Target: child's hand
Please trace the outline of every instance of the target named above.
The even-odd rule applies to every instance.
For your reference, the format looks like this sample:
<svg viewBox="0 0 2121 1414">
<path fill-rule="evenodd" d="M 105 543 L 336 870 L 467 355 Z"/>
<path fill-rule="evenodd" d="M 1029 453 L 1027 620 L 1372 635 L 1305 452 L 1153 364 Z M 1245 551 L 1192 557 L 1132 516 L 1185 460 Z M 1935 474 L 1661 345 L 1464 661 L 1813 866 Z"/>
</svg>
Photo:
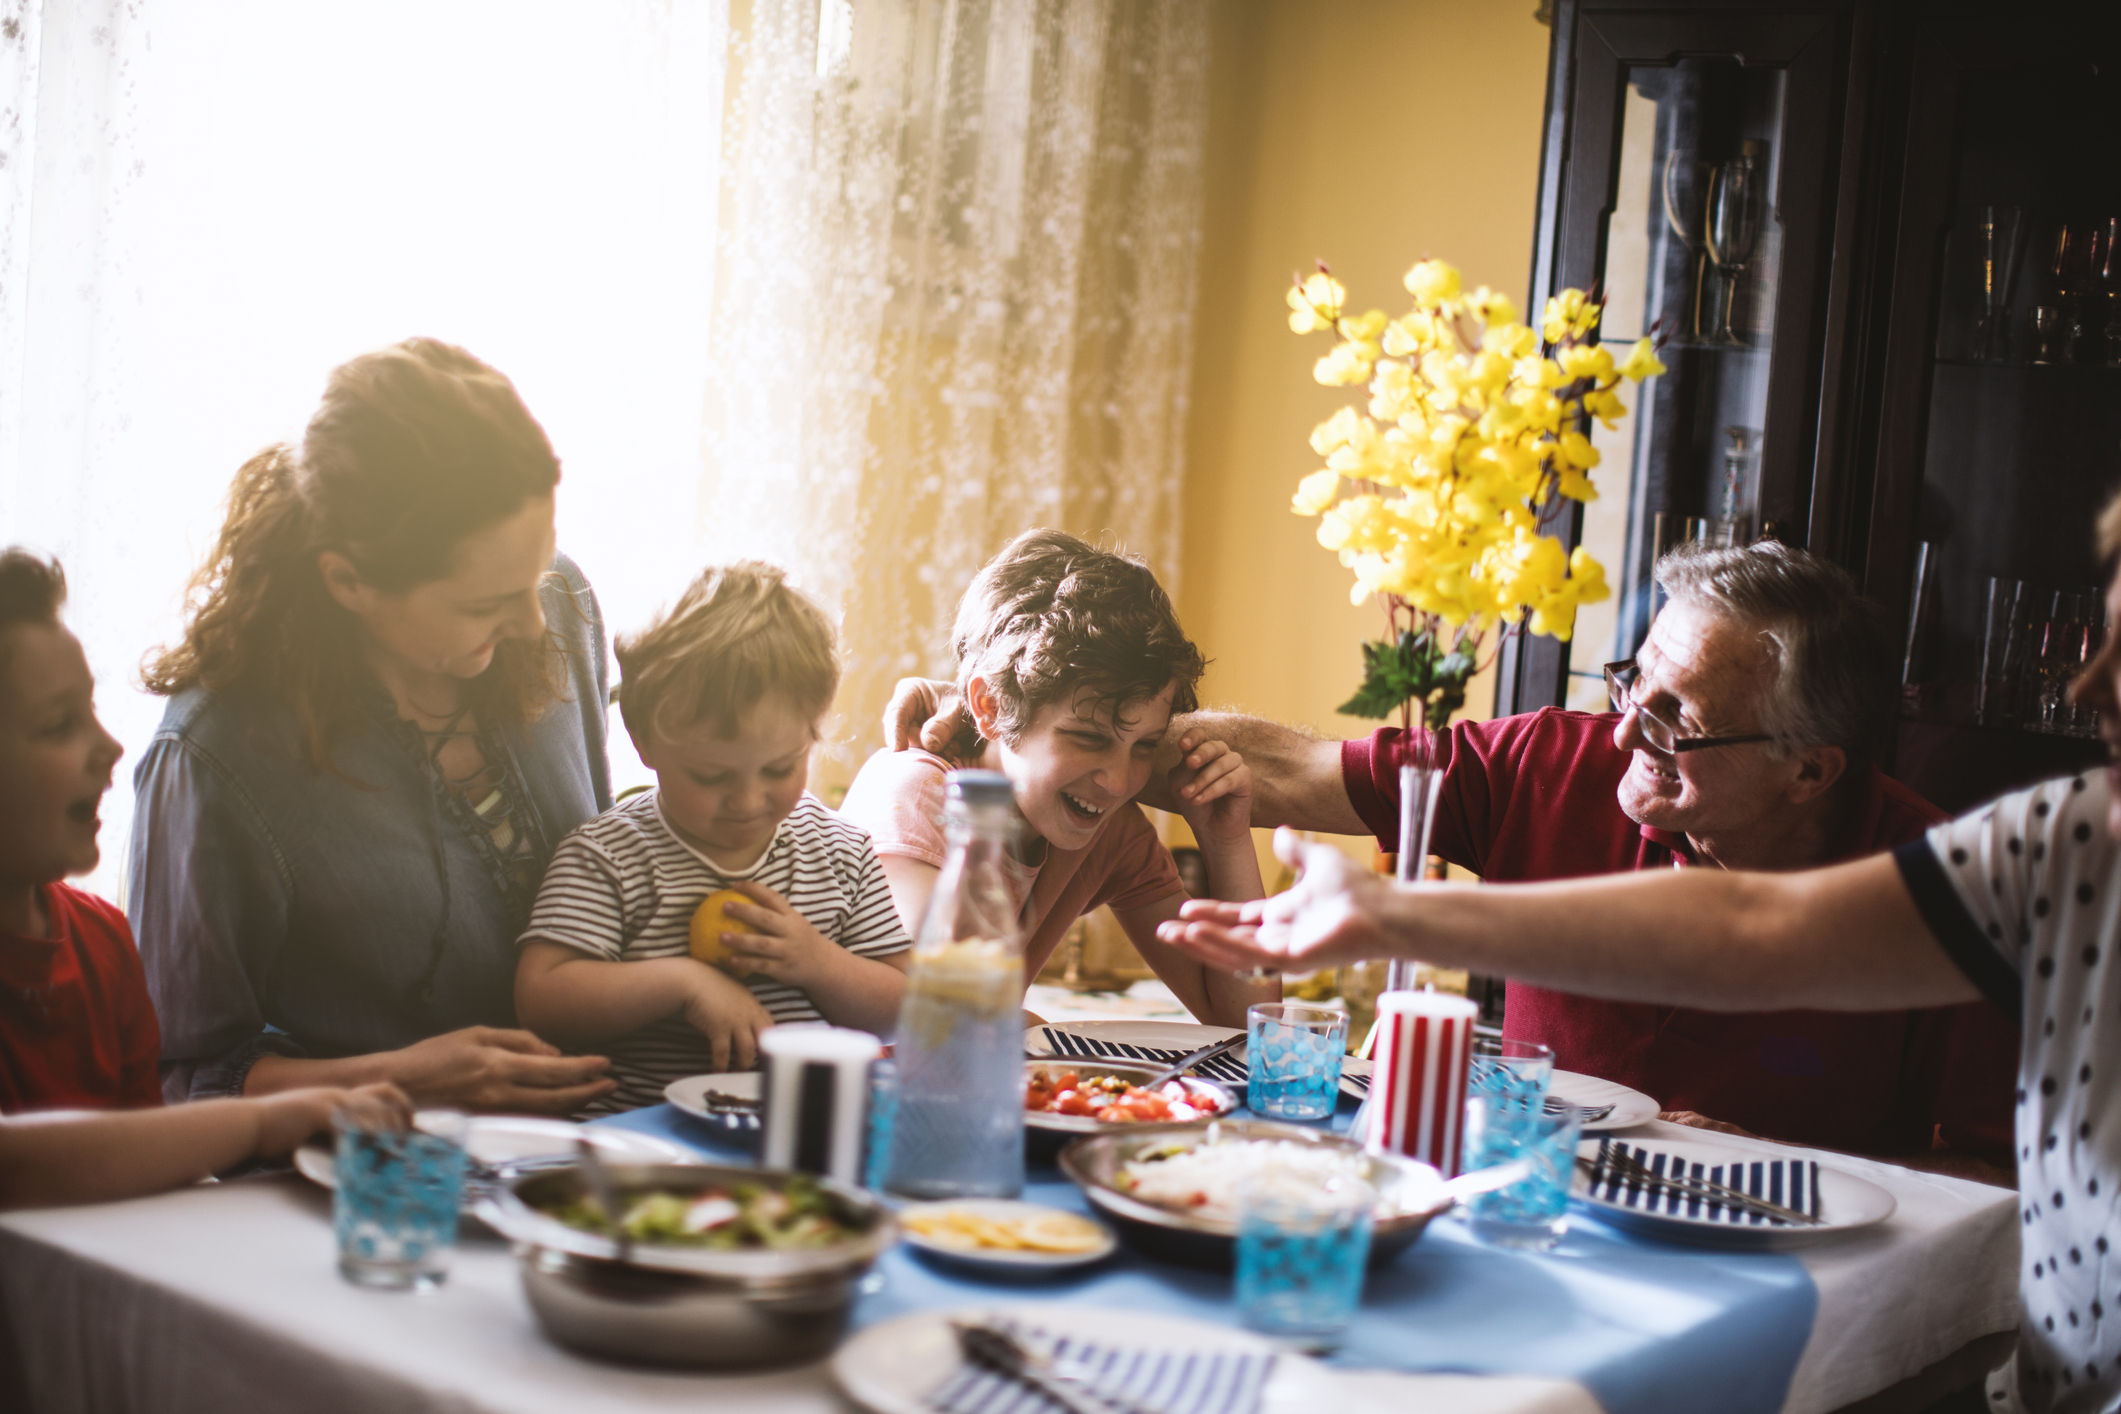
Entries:
<svg viewBox="0 0 2121 1414">
<path fill-rule="evenodd" d="M 754 973 L 806 990 L 819 973 L 847 953 L 823 935 L 775 890 L 755 881 L 744 881 L 733 886 L 755 903 L 728 903 L 724 915 L 751 928 L 748 933 L 724 932 L 721 939 L 730 952 L 723 965 L 738 977 Z"/>
<path fill-rule="evenodd" d="M 413 1115 L 412 1101 L 396 1086 L 384 1082 L 351 1089 L 317 1087 L 287 1091 L 244 1102 L 255 1106 L 258 1123 L 257 1158 L 283 1158 L 315 1134 L 330 1130 L 333 1112 L 351 1102 L 365 1101 L 380 1104 L 396 1112 L 404 1125 L 410 1127 Z"/>
<path fill-rule="evenodd" d="M 708 1039 L 715 1071 L 749 1070 L 756 1064 L 758 1035 L 774 1024 L 771 1016 L 748 988 L 714 968 L 700 964 L 696 984 L 683 1009 L 683 1019 Z"/>
<path fill-rule="evenodd" d="M 1184 817 L 1202 843 L 1248 841 L 1251 821 L 1252 774 L 1241 756 L 1221 740 L 1195 738 L 1191 732 L 1181 740 L 1182 759 L 1169 773 L 1170 786 Z"/>
</svg>

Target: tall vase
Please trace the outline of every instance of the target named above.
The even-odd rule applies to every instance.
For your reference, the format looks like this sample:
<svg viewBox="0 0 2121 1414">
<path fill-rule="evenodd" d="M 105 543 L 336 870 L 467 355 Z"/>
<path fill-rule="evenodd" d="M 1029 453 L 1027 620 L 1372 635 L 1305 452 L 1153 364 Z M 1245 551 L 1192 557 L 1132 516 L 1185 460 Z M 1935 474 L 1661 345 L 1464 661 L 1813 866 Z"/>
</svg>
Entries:
<svg viewBox="0 0 2121 1414">
<path fill-rule="evenodd" d="M 1419 727 L 1408 737 L 1409 760 L 1399 767 L 1401 801 L 1397 879 L 1405 885 L 1420 881 L 1424 875 L 1435 811 L 1443 774 L 1435 759 L 1435 737 L 1426 727 Z M 1394 960 L 1387 965 L 1387 990 L 1412 990 L 1416 963 L 1410 960 Z"/>
</svg>

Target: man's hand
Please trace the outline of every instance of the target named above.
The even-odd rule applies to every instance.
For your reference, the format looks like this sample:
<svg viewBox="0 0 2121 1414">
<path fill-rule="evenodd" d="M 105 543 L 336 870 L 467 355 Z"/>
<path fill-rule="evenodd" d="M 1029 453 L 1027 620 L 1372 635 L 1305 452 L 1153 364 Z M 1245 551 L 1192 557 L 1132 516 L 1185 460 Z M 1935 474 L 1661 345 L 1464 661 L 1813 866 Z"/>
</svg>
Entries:
<svg viewBox="0 0 2121 1414">
<path fill-rule="evenodd" d="M 351 1103 L 373 1103 L 396 1112 L 403 1126 L 410 1127 L 414 1108 L 411 1099 L 395 1085 L 380 1083 L 353 1088 L 313 1087 L 276 1093 L 247 1103 L 256 1106 L 258 1137 L 255 1158 L 283 1158 L 311 1137 L 330 1128 L 333 1112 Z"/>
<path fill-rule="evenodd" d="M 606 1077 L 610 1062 L 601 1056 L 564 1056 L 556 1048 L 527 1031 L 478 1026 L 447 1033 L 414 1044 L 388 1056 L 388 1077 L 420 1106 L 442 1105 L 487 1112 L 566 1115 L 616 1088 L 616 1082 Z"/>
<path fill-rule="evenodd" d="M 682 1010 L 683 1019 L 708 1040 L 715 1071 L 749 1070 L 757 1063 L 757 1036 L 775 1023 L 750 990 L 717 969 L 703 965 L 699 966 L 697 986 Z"/>
<path fill-rule="evenodd" d="M 722 941 L 729 951 L 725 966 L 734 977 L 755 973 L 808 991 L 820 971 L 848 953 L 826 938 L 780 894 L 760 882 L 747 880 L 733 886 L 754 902 L 747 904 L 732 901 L 725 907 L 725 916 L 750 928 L 752 932 L 723 932 Z"/>
<path fill-rule="evenodd" d="M 1190 900 L 1181 907 L 1181 920 L 1159 924 L 1158 937 L 1214 966 L 1235 972 L 1261 968 L 1298 972 L 1384 954 L 1391 941 L 1381 919 L 1396 897 L 1391 883 L 1353 863 L 1331 845 L 1306 845 L 1294 831 L 1284 828 L 1276 831 L 1275 852 L 1282 861 L 1302 870 L 1297 884 L 1277 896 L 1236 904 L 1213 900 Z"/>
<path fill-rule="evenodd" d="M 943 756 L 971 725 L 955 683 L 915 678 L 899 679 L 883 717 L 883 736 L 889 748 L 896 751 L 918 747 Z"/>
</svg>

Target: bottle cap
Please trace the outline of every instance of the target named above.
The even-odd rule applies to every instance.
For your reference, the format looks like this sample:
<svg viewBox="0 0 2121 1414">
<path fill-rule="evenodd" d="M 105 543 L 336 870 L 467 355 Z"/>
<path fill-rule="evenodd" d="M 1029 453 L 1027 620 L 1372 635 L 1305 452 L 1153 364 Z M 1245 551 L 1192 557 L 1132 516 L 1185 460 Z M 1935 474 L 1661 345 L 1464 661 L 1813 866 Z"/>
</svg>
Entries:
<svg viewBox="0 0 2121 1414">
<path fill-rule="evenodd" d="M 1008 805 L 1013 803 L 1013 791 L 1007 775 L 997 771 L 960 769 L 948 772 L 946 776 L 947 800 L 974 805 Z"/>
</svg>

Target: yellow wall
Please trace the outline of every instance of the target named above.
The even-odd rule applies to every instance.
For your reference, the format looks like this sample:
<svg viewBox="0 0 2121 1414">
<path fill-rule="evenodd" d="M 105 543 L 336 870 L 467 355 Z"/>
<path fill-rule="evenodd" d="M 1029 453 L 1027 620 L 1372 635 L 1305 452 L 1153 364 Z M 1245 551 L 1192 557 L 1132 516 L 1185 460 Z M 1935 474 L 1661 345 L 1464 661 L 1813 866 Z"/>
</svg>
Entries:
<svg viewBox="0 0 2121 1414">
<path fill-rule="evenodd" d="M 1296 480 L 1319 465 L 1307 445 L 1310 429 L 1351 395 L 1311 381 L 1310 365 L 1331 346 L 1327 335 L 1292 335 L 1283 298 L 1293 272 L 1324 258 L 1348 288 L 1353 307 L 1404 311 L 1403 272 L 1425 254 L 1452 260 L 1468 279 L 1525 297 L 1529 272 L 1549 31 L 1532 18 L 1533 0 L 1218 0 L 1214 7 L 1209 158 L 1187 484 L 1181 616 L 1211 660 L 1204 699 L 1339 736 L 1364 735 L 1376 725 L 1334 712 L 1359 683 L 1359 643 L 1382 625 L 1376 608 L 1349 604 L 1350 575 L 1314 539 L 1315 522 L 1287 511 Z M 1484 676 L 1468 701 L 1475 716 L 1488 714 L 1493 688 Z"/>
</svg>

